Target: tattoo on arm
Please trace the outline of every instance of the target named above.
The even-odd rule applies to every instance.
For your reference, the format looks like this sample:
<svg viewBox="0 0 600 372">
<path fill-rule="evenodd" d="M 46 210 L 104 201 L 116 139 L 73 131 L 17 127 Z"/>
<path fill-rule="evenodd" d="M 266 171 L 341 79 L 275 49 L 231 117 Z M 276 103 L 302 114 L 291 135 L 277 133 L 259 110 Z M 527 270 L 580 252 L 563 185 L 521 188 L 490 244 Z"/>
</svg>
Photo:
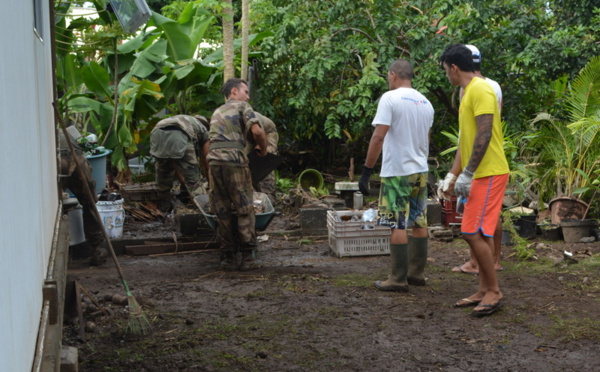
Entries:
<svg viewBox="0 0 600 372">
<path fill-rule="evenodd" d="M 474 172 L 481 162 L 488 148 L 492 136 L 493 118 L 493 114 L 485 114 L 476 117 L 477 131 L 471 156 L 467 165 L 467 170 Z"/>
</svg>

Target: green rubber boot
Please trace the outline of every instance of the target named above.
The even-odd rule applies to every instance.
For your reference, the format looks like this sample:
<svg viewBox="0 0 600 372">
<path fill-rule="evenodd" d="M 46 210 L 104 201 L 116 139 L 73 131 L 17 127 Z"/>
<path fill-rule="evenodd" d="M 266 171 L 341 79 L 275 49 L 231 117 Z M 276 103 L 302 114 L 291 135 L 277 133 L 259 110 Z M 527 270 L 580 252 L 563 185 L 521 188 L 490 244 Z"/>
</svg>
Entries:
<svg viewBox="0 0 600 372">
<path fill-rule="evenodd" d="M 373 285 L 378 289 L 384 291 L 404 292 L 408 292 L 409 288 L 407 284 L 408 249 L 408 244 L 390 244 L 391 268 L 391 273 L 386 281 L 376 281 Z"/>
<path fill-rule="evenodd" d="M 418 237 L 420 238 L 409 237 L 408 248 L 408 261 L 409 263 L 407 280 L 409 285 L 420 286 L 425 286 L 426 284 L 424 274 L 424 270 L 426 265 L 428 252 L 428 237 Z"/>
</svg>

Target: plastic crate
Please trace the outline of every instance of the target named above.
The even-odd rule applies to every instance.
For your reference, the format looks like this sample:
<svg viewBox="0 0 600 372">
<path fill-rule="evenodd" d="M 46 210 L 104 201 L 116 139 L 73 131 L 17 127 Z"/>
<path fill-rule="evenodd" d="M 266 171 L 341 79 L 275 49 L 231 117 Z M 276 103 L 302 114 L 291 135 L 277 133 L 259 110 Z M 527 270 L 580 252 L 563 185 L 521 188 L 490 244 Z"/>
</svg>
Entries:
<svg viewBox="0 0 600 372">
<path fill-rule="evenodd" d="M 327 211 L 327 226 L 328 228 L 329 246 L 337 257 L 352 256 L 389 255 L 389 250 L 391 230 L 388 226 L 379 226 L 373 223 L 365 223 L 361 221 L 356 222 L 348 221 L 338 221 L 335 216 L 337 215 L 341 217 L 356 215 L 362 215 L 362 212 L 350 211 Z M 366 225 L 370 227 L 366 229 L 362 227 Z"/>
<path fill-rule="evenodd" d="M 457 202 L 458 198 L 456 196 L 452 196 L 451 199 L 452 200 L 440 199 L 440 202 L 442 206 L 442 210 L 447 212 L 456 211 Z"/>
<path fill-rule="evenodd" d="M 462 220 L 462 216 L 456 212 L 457 198 L 453 195 L 451 200 L 447 200 L 441 199 L 440 202 L 442 206 L 442 223 L 445 227 L 449 227 L 453 225 L 461 224 Z"/>
</svg>

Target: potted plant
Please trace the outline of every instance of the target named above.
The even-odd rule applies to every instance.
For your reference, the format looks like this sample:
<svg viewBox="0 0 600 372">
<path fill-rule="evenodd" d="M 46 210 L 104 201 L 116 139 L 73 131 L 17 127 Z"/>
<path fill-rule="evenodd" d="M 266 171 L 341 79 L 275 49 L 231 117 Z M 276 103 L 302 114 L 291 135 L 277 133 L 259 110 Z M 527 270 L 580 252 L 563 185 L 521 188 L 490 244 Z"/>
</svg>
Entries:
<svg viewBox="0 0 600 372">
<path fill-rule="evenodd" d="M 515 218 L 519 213 L 514 210 L 506 209 L 501 212 L 502 224 L 502 245 L 510 245 L 514 246 L 512 255 L 514 255 L 520 260 L 526 260 L 535 258 L 535 250 L 530 247 L 527 238 L 523 237 L 517 230 L 518 227 L 515 224 Z"/>
<path fill-rule="evenodd" d="M 588 203 L 575 196 L 585 194 L 586 187 L 591 187 L 591 177 L 600 164 L 600 56 L 591 59 L 570 84 L 564 94 L 564 114 L 552 115 L 548 113 L 540 113 L 532 120 L 532 125 L 541 127 L 532 138 L 531 145 L 539 150 L 538 163 L 540 194 L 540 199 L 550 198 L 551 223 L 560 224 L 562 220 L 583 220 L 589 207 Z"/>
</svg>

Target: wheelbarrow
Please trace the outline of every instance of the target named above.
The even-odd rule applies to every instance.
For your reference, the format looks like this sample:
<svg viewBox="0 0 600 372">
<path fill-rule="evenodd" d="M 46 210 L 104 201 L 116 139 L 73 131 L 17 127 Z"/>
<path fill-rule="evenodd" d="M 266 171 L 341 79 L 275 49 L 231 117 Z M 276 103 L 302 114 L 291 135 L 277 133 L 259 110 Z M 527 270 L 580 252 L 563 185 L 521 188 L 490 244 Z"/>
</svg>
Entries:
<svg viewBox="0 0 600 372">
<path fill-rule="evenodd" d="M 265 230 L 273 219 L 275 210 L 268 196 L 264 193 L 258 192 L 254 192 L 253 198 L 254 202 L 260 200 L 265 212 L 255 214 L 255 229 L 259 231 Z M 206 213 L 209 209 L 209 198 L 207 194 L 195 196 L 194 201 L 210 227 L 215 231 L 218 223 L 216 215 Z M 237 228 L 237 218 L 234 221 L 234 228 Z"/>
</svg>

